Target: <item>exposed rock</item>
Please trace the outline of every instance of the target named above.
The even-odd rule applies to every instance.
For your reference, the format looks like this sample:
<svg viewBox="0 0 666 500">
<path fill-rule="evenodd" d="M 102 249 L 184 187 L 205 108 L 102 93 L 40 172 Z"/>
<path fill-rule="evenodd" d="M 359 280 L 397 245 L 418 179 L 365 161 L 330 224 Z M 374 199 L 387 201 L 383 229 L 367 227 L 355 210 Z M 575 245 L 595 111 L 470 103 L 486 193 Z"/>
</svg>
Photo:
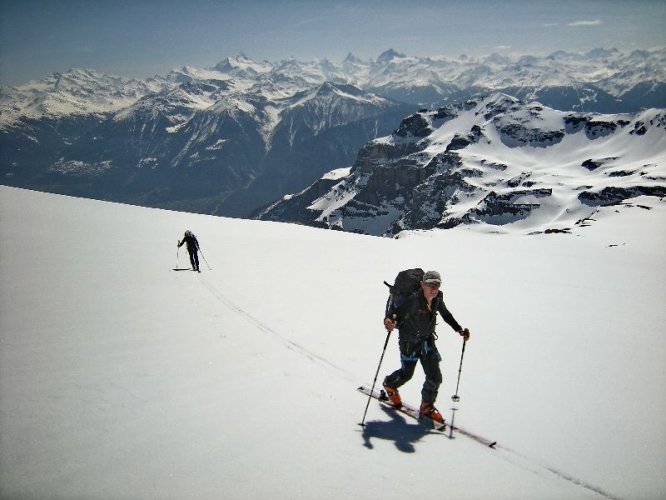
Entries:
<svg viewBox="0 0 666 500">
<path fill-rule="evenodd" d="M 617 187 L 606 187 L 598 192 L 588 191 L 584 191 L 578 195 L 578 199 L 583 203 L 590 206 L 602 206 L 617 205 L 627 199 L 643 195 L 659 197 L 666 196 L 666 186 L 636 186 L 631 188 Z"/>
<path fill-rule="evenodd" d="M 427 120 L 420 113 L 416 113 L 404 119 L 397 130 L 395 131 L 394 135 L 405 138 L 410 136 L 422 138 L 428 136 L 433 130 Z"/>
<path fill-rule="evenodd" d="M 509 147 L 522 147 L 528 145 L 534 147 L 547 147 L 560 142 L 564 137 L 565 133 L 562 131 L 545 131 L 533 128 L 529 129 L 519 124 L 514 123 L 502 126 L 499 130 L 502 142 Z"/>
</svg>

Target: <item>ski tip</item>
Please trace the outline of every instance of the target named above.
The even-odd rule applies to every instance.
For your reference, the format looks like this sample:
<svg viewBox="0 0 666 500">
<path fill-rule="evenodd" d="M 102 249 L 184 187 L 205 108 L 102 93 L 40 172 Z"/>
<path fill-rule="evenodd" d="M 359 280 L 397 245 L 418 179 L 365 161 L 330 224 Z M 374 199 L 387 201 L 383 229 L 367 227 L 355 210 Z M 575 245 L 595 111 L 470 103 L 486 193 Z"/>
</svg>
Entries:
<svg viewBox="0 0 666 500">
<path fill-rule="evenodd" d="M 490 444 L 489 447 L 492 449 L 496 449 L 497 442 L 494 442 Z"/>
</svg>

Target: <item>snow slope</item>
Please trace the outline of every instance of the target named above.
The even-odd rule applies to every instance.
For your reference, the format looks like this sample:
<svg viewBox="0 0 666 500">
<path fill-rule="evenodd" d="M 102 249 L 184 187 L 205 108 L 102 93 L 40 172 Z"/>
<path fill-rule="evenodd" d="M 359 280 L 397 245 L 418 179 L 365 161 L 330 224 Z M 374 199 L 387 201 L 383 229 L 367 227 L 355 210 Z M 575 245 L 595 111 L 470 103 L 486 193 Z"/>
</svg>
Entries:
<svg viewBox="0 0 666 500">
<path fill-rule="evenodd" d="M 481 227 L 406 234 L 394 240 L 275 223 L 229 219 L 128 206 L 0 187 L 0 498 L 175 499 L 446 498 L 662 498 L 666 495 L 665 360 L 664 322 L 666 205 L 654 197 L 636 199 L 634 204 L 601 209 L 592 225 L 569 235 L 486 234 Z M 450 441 L 371 403 L 365 430 L 358 426 L 366 401 L 354 388 L 372 381 L 386 336 L 380 324 L 387 291 L 381 282 L 403 268 L 417 265 L 442 271 L 446 302 L 458 320 L 473 331 L 464 358 L 456 423 L 500 442 L 496 451 L 462 437 Z M 438 344 L 444 356 L 440 409 L 449 417 L 462 342 L 440 319 Z M 187 227 L 198 235 L 206 258 L 200 274 L 185 270 L 187 258 L 174 244 Z M 398 366 L 396 335 L 390 341 L 379 377 Z M 423 376 L 419 367 L 414 378 L 402 391 L 405 400 L 417 403 Z"/>
</svg>

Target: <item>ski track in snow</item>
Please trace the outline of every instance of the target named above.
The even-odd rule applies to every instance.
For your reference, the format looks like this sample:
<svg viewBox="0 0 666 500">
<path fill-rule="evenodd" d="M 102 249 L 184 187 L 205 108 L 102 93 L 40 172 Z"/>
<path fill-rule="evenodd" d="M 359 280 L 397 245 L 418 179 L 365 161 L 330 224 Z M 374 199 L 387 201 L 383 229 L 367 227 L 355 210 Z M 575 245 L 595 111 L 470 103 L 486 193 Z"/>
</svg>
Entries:
<svg viewBox="0 0 666 500">
<path fill-rule="evenodd" d="M 545 464 L 540 463 L 536 460 L 516 451 L 516 450 L 498 444 L 495 450 L 499 458 L 511 464 L 521 468 L 543 478 L 551 477 L 568 482 L 610 500 L 621 500 L 621 498 L 610 494 L 602 489 L 589 483 L 579 479 L 572 475 Z"/>
<path fill-rule="evenodd" d="M 277 339 L 288 349 L 296 352 L 314 362 L 343 375 L 345 379 L 353 382 L 354 378 L 352 374 L 319 355 L 294 342 L 265 324 L 237 305 L 233 302 L 201 275 L 200 280 L 204 286 L 211 294 L 214 298 L 223 304 L 229 309 L 240 315 L 259 330 Z"/>
</svg>

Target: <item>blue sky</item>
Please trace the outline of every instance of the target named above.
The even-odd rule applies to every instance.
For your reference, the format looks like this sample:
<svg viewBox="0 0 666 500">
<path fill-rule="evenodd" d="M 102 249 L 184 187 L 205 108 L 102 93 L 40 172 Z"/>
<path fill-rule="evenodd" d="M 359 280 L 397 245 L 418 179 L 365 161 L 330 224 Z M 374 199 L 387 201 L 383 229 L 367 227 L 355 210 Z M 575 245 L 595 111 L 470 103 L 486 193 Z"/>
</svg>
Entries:
<svg viewBox="0 0 666 500">
<path fill-rule="evenodd" d="M 164 75 L 172 68 L 188 65 L 203 68 L 210 67 L 226 57 L 242 52 L 254 59 L 276 61 L 293 56 L 304 61 L 322 57 L 340 61 L 350 52 L 362 58 L 374 58 L 389 47 L 409 55 L 479 55 L 493 52 L 545 54 L 558 50 L 583 52 L 598 47 L 628 50 L 666 45 L 666 0 L 329 0 L 325 2 L 309 0 L 0 0 L 0 84 L 15 85 L 74 67 L 94 68 L 103 72 L 133 77 Z"/>
</svg>

